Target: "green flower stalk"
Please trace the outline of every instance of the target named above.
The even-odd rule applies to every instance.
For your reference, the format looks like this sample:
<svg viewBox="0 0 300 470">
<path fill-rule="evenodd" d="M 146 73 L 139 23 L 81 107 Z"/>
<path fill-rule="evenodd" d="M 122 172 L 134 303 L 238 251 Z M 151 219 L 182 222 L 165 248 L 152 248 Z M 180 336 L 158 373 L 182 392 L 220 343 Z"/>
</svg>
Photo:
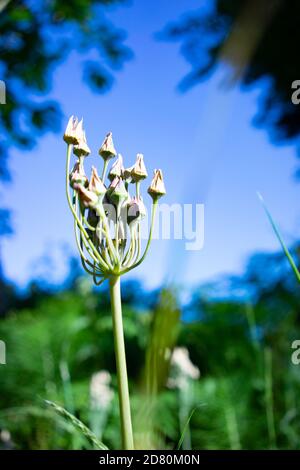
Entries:
<svg viewBox="0 0 300 470">
<path fill-rule="evenodd" d="M 106 176 L 109 162 L 117 156 L 113 141 L 111 132 L 107 134 L 98 152 L 103 161 L 102 173 L 100 178 L 96 167 L 92 167 L 92 173 L 89 181 L 84 172 L 84 160 L 90 153 L 83 127 L 83 120 L 79 121 L 72 116 L 69 121 L 64 136 L 67 147 L 66 182 L 66 191 L 68 203 L 74 219 L 75 238 L 83 267 L 86 272 L 92 276 L 96 285 L 102 284 L 105 280 L 109 280 L 117 372 L 121 426 L 122 444 L 124 449 L 134 449 L 125 350 L 121 298 L 120 278 L 124 274 L 139 266 L 145 258 L 151 242 L 156 211 L 159 198 L 166 193 L 161 170 L 155 170 L 153 179 L 147 191 L 153 200 L 151 222 L 147 244 L 142 253 L 141 247 L 141 222 L 147 213 L 140 192 L 140 183 L 147 177 L 147 173 L 142 154 L 138 154 L 135 165 L 124 170 L 123 159 L 120 154 L 108 173 L 109 182 L 106 186 Z M 77 159 L 71 172 L 70 163 L 72 152 Z M 130 184 L 135 185 L 135 195 L 131 198 L 129 191 Z"/>
</svg>

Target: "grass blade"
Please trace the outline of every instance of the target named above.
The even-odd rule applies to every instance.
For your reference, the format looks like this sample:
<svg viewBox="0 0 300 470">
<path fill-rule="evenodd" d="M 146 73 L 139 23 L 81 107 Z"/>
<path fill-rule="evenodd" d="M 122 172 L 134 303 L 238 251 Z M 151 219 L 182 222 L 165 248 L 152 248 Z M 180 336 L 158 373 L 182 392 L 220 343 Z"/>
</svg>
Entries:
<svg viewBox="0 0 300 470">
<path fill-rule="evenodd" d="M 93 443 L 97 449 L 104 450 L 108 450 L 108 448 L 100 441 L 98 439 L 94 433 L 77 418 L 62 407 L 51 401 L 45 400 L 46 405 L 47 405 L 54 409 L 57 413 L 65 418 L 86 437 L 89 441 Z"/>
<path fill-rule="evenodd" d="M 263 198 L 259 192 L 258 191 L 258 196 L 262 204 L 268 218 L 274 231 L 276 236 L 279 241 L 284 252 L 290 264 L 299 283 L 300 283 L 300 273 L 286 245 L 281 236 L 276 224 L 275 223 L 265 203 Z"/>
<path fill-rule="evenodd" d="M 180 450 L 180 448 L 183 442 L 185 434 L 188 428 L 190 421 L 196 410 L 202 406 L 204 405 L 196 405 L 198 406 L 194 407 L 189 416 L 183 428 L 183 430 L 178 443 L 177 446 L 177 450 Z"/>
</svg>

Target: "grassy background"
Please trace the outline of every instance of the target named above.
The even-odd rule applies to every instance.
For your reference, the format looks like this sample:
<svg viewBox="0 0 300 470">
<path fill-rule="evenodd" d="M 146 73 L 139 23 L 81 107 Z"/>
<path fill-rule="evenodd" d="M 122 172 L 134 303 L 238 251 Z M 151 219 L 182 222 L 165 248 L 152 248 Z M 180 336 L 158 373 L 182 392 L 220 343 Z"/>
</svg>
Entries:
<svg viewBox="0 0 300 470">
<path fill-rule="evenodd" d="M 195 288 L 188 303 L 183 305 L 179 302 L 180 290 L 170 286 L 154 292 L 145 292 L 140 284 L 132 281 L 123 283 L 124 320 L 136 447 L 143 448 L 175 448 L 187 418 L 196 405 L 183 446 L 195 449 L 225 449 L 298 448 L 300 435 L 299 416 L 299 367 L 291 363 L 292 341 L 300 337 L 300 311 L 299 286 L 283 253 L 269 255 L 259 254 L 250 259 L 243 277 L 222 279 L 218 282 Z M 7 349 L 7 364 L 0 367 L 1 381 L 0 412 L 1 446 L 21 449 L 92 448 L 92 444 L 66 420 L 44 404 L 44 399 L 51 400 L 61 405 L 94 430 L 109 448 L 120 448 L 118 408 L 111 319 L 107 287 L 93 289 L 86 278 L 76 276 L 60 290 L 32 283 L 26 295 L 21 295 L 10 285 L 3 281 L 1 291 L 6 302 L 2 302 L 2 317 L 0 321 L 0 338 L 5 341 Z M 170 386 L 170 377 L 178 381 L 178 373 L 170 363 L 171 352 L 175 346 L 187 348 L 193 364 L 200 369 L 201 375 L 197 381 L 186 377 L 185 387 Z M 106 369 L 111 375 L 112 401 L 94 414 L 90 396 L 90 383 L 93 373 Z M 297 248 L 292 253 L 297 257 Z"/>
</svg>

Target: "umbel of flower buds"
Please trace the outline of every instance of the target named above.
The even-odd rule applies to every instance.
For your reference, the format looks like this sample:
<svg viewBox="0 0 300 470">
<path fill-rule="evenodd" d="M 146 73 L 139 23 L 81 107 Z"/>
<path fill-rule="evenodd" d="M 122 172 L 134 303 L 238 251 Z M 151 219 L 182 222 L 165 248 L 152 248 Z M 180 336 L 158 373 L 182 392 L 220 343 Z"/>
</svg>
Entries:
<svg viewBox="0 0 300 470">
<path fill-rule="evenodd" d="M 154 175 L 151 183 L 148 189 L 148 192 L 150 196 L 151 196 L 153 200 L 156 200 L 166 194 L 166 191 L 163 179 L 162 171 L 159 168 L 158 170 L 154 170 Z"/>
<path fill-rule="evenodd" d="M 115 157 L 117 154 L 117 153 L 114 146 L 112 138 L 112 134 L 110 131 L 106 136 L 99 150 L 99 154 L 104 160 L 108 160 Z"/>
<path fill-rule="evenodd" d="M 67 144 L 67 196 L 69 205 L 75 221 L 76 239 L 83 267 L 87 272 L 93 276 L 94 282 L 98 285 L 106 279 L 121 275 L 133 269 L 143 261 L 149 248 L 152 235 L 158 199 L 166 193 L 161 170 L 156 170 L 148 191 L 153 200 L 151 223 L 148 240 L 142 253 L 141 226 L 142 220 L 147 213 L 140 192 L 141 181 L 148 177 L 143 155 L 138 153 L 134 166 L 124 169 L 122 156 L 119 154 L 109 171 L 108 165 L 111 159 L 117 156 L 113 141 L 111 132 L 107 134 L 100 148 L 99 153 L 103 159 L 103 165 L 102 172 L 98 174 L 99 169 L 93 166 L 89 181 L 84 170 L 85 157 L 90 154 L 90 150 L 83 127 L 83 122 L 72 116 L 69 121 L 63 138 Z M 70 163 L 72 152 L 78 158 L 70 173 Z M 136 194 L 132 197 L 128 194 L 129 181 L 136 184 L 131 188 Z M 104 182 L 108 170 L 108 183 Z M 70 194 L 70 186 L 73 190 Z"/>
</svg>

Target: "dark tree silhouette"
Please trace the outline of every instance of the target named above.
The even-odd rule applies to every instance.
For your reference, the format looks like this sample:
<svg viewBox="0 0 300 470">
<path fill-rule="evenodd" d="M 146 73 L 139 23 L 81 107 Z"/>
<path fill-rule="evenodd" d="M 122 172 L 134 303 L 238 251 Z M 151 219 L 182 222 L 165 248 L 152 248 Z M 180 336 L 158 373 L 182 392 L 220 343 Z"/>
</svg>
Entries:
<svg viewBox="0 0 300 470">
<path fill-rule="evenodd" d="M 98 51 L 98 60 L 92 61 L 83 58 L 83 73 L 89 84 L 99 92 L 108 90 L 113 80 L 111 70 L 119 68 L 125 60 L 130 59 L 131 52 L 124 44 L 125 33 L 112 26 L 105 17 L 105 12 L 110 5 L 124 2 L 124 0 L 75 0 L 65 1 L 57 0 L 32 2 L 25 0 L 10 1 L 0 14 L 0 78 L 6 83 L 7 103 L 1 106 L 0 129 L 3 138 L 0 144 L 0 178 L 9 177 L 6 161 L 8 154 L 8 144 L 27 149 L 32 147 L 42 132 L 57 130 L 60 123 L 59 103 L 44 99 L 51 88 L 51 73 L 72 50 L 84 54 L 93 49 Z"/>
<path fill-rule="evenodd" d="M 126 0 L 63 0 L 36 1 L 22 0 L 0 2 L 0 78 L 6 85 L 6 104 L 0 104 L 0 180 L 4 181 L 10 178 L 7 162 L 9 155 L 9 148 L 16 147 L 27 150 L 33 147 L 42 133 L 60 130 L 61 116 L 59 103 L 46 98 L 51 88 L 51 78 L 56 67 L 74 50 L 82 55 L 82 73 L 89 85 L 97 92 L 107 92 L 113 83 L 113 72 L 120 68 L 126 60 L 130 59 L 132 53 L 124 44 L 125 32 L 116 28 L 106 20 L 105 13 L 111 5 L 126 3 Z M 0 207 L 0 237 L 11 233 L 10 213 L 6 208 Z M 88 59 L 87 53 L 95 49 L 99 55 L 93 60 Z"/>
<path fill-rule="evenodd" d="M 296 143 L 300 133 L 300 107 L 292 104 L 292 82 L 300 78 L 300 65 L 298 47 L 300 40 L 300 2 L 296 0 L 285 1 L 281 0 L 216 0 L 209 3 L 209 7 L 192 12 L 174 23 L 167 25 L 165 29 L 159 36 L 164 39 L 180 41 L 181 51 L 191 66 L 191 70 L 178 86 L 184 91 L 206 79 L 212 74 L 221 61 L 231 65 L 232 75 L 230 79 L 235 82 L 238 78 L 244 86 L 252 86 L 262 79 L 269 79 L 263 99 L 259 101 L 259 108 L 254 124 L 266 127 L 275 141 L 284 143 L 294 138 Z"/>
</svg>

